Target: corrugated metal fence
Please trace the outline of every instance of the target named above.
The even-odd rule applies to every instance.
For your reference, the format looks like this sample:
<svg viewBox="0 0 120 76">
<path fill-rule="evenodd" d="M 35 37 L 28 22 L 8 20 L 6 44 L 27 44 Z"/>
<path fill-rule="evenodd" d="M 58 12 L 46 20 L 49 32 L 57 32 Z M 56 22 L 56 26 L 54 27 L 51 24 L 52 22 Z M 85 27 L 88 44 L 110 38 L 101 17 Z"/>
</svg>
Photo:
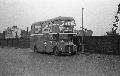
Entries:
<svg viewBox="0 0 120 76">
<path fill-rule="evenodd" d="M 28 38 L 10 38 L 8 39 L 0 39 L 0 46 L 4 47 L 5 46 L 13 47 L 22 48 L 29 48 L 30 46 L 30 39 Z"/>
<path fill-rule="evenodd" d="M 85 52 L 93 52 L 96 53 L 94 52 L 99 53 L 109 53 L 116 54 L 120 54 L 120 36 L 88 36 L 84 37 L 84 44 Z M 74 43 L 79 46 L 80 46 L 80 43 L 82 39 L 82 37 L 78 36 L 80 37 L 75 37 L 74 39 Z"/>
<path fill-rule="evenodd" d="M 85 52 L 89 52 L 100 53 L 109 53 L 116 54 L 120 54 L 120 36 L 88 36 L 84 37 L 84 40 Z M 0 46 L 7 46 L 11 47 L 24 48 L 30 48 L 30 38 L 12 38 L 8 39 L 0 39 Z M 77 50 L 80 51 L 81 51 L 81 45 L 80 46 L 81 42 L 81 38 L 82 40 L 81 36 L 74 37 L 74 40 L 73 40 L 76 45 L 80 47 L 80 49 Z"/>
</svg>

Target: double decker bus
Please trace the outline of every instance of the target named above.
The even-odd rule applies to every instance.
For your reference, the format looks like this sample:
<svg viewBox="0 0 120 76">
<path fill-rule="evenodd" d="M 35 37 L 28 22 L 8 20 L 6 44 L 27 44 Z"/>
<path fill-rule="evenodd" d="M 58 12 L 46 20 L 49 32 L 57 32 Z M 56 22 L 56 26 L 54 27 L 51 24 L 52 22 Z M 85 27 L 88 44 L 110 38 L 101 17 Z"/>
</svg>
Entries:
<svg viewBox="0 0 120 76">
<path fill-rule="evenodd" d="M 58 55 L 63 53 L 70 54 L 75 54 L 77 51 L 77 47 L 73 42 L 73 37 L 77 34 L 73 32 L 74 30 L 73 31 L 75 24 L 76 26 L 75 21 L 72 17 L 56 17 L 58 18 L 51 19 L 44 21 L 39 22 L 32 24 L 31 29 L 30 45 L 30 48 L 35 52 L 42 52 L 53 53 L 54 55 Z"/>
</svg>

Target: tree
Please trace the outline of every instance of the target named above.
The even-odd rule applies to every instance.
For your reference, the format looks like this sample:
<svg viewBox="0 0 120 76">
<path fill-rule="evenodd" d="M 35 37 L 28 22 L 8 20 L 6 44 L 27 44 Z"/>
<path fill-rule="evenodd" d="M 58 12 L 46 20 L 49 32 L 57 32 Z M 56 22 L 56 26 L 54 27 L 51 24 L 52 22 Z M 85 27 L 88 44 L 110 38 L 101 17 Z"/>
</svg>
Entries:
<svg viewBox="0 0 120 76">
<path fill-rule="evenodd" d="M 120 14 L 120 5 L 119 3 L 118 8 L 117 14 Z"/>
</svg>

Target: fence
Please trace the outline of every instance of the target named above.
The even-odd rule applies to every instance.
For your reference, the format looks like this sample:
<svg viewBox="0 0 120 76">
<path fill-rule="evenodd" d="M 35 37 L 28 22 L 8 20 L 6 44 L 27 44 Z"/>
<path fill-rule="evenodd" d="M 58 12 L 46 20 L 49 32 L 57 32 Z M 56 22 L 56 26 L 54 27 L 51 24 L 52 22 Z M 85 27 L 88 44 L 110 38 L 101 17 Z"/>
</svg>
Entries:
<svg viewBox="0 0 120 76">
<path fill-rule="evenodd" d="M 107 53 L 116 54 L 120 54 L 120 36 L 88 36 L 84 37 L 84 42 L 83 40 L 84 44 L 85 52 L 93 52 L 96 53 L 94 52 L 99 53 Z M 79 36 L 74 38 L 74 43 L 79 46 L 80 46 L 80 43 L 82 39 L 83 38 Z"/>
<path fill-rule="evenodd" d="M 109 53 L 116 54 L 120 54 L 120 36 L 85 36 L 84 39 L 85 52 L 89 52 L 100 53 Z M 30 48 L 30 38 L 12 38 L 8 39 L 0 39 L 0 46 L 7 46 L 11 47 L 26 48 Z M 79 46 L 78 49 L 80 52 L 81 48 L 81 44 L 80 46 L 82 38 L 81 36 L 77 36 L 77 37 L 72 38 L 75 40 L 73 40 L 76 45 Z"/>
<path fill-rule="evenodd" d="M 28 38 L 11 38 L 7 39 L 0 39 L 0 46 L 3 46 L 1 47 L 6 46 L 12 47 L 23 48 L 29 48 L 30 46 L 30 39 Z"/>
</svg>

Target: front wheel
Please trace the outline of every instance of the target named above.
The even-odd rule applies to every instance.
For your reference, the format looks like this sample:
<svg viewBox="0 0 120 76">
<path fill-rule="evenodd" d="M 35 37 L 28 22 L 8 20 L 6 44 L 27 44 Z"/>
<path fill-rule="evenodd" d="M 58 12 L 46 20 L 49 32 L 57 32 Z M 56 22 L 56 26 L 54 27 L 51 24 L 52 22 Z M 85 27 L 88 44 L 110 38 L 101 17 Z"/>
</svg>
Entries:
<svg viewBox="0 0 120 76">
<path fill-rule="evenodd" d="M 59 51 L 58 47 L 54 47 L 53 50 L 54 55 L 57 55 L 55 56 L 59 55 Z"/>
</svg>

